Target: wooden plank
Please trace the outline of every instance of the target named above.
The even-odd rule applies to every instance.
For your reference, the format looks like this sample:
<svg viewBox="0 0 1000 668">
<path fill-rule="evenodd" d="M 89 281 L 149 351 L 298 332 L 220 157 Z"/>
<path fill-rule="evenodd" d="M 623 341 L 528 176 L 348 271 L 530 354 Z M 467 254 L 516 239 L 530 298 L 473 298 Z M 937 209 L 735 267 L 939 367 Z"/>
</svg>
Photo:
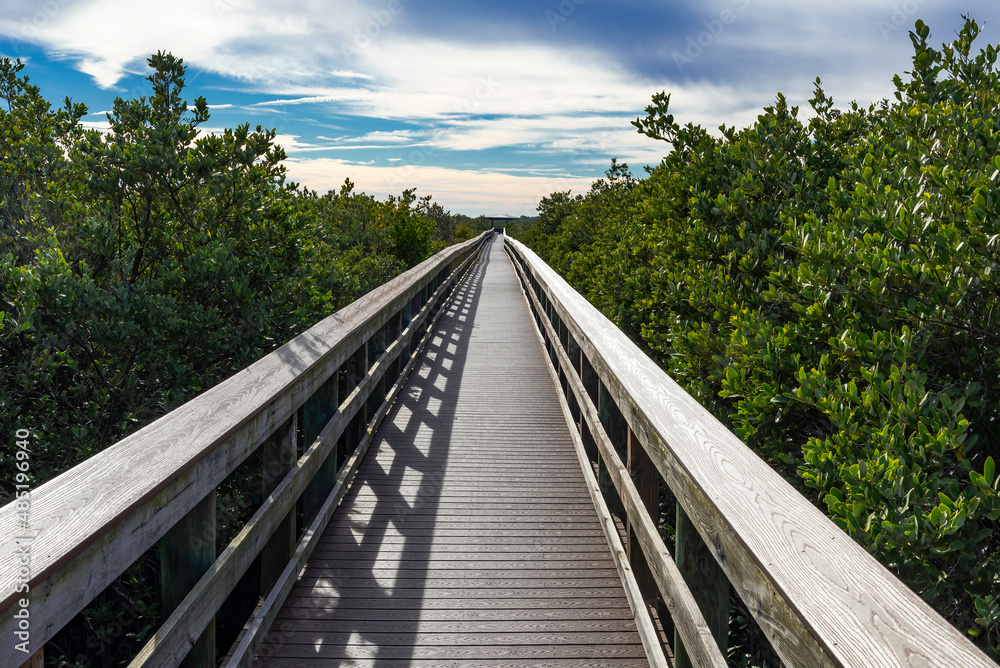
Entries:
<svg viewBox="0 0 1000 668">
<path fill-rule="evenodd" d="M 636 657 L 632 658 L 616 657 L 606 660 L 578 657 L 568 659 L 548 657 L 536 662 L 523 658 L 513 659 L 477 659 L 475 665 L 480 668 L 523 668 L 536 665 L 551 668 L 644 668 L 649 665 L 644 658 Z M 455 659 L 451 660 L 438 658 L 426 659 L 391 659 L 380 657 L 376 659 L 351 658 L 350 665 L 354 668 L 401 668 L 408 667 L 419 668 L 423 667 L 444 668 L 466 668 L 470 665 L 468 659 Z M 299 668 L 302 659 L 293 659 L 271 658 L 267 664 L 276 668 Z"/>
<path fill-rule="evenodd" d="M 575 599 L 580 603 L 575 607 L 566 606 L 555 608 L 543 602 L 535 607 L 508 608 L 484 606 L 477 608 L 422 608 L 419 604 L 410 606 L 396 606 L 380 608 L 374 606 L 360 607 L 347 605 L 348 601 L 329 610 L 317 611 L 315 605 L 287 605 L 275 623 L 280 625 L 282 619 L 293 619 L 300 623 L 325 623 L 329 621 L 342 621 L 362 625 L 366 622 L 389 623 L 396 621 L 416 621 L 426 624 L 438 622 L 455 622 L 463 624 L 498 621 L 510 623 L 543 623 L 555 621 L 572 624 L 588 623 L 594 620 L 619 620 L 624 623 L 625 631 L 631 631 L 634 627 L 631 611 L 627 604 L 611 607 L 602 607 L 597 599 Z M 287 599 L 291 603 L 298 599 Z"/>
<path fill-rule="evenodd" d="M 210 492 L 304 402 L 340 366 L 352 341 L 365 340 L 421 288 L 421 282 L 441 265 L 475 249 L 481 241 L 477 239 L 443 251 L 334 314 L 254 364 L 120 442 L 32 491 L 32 604 L 39 623 L 32 626 L 32 642 L 46 643 L 56 632 Z M 9 636 L 13 633 L 18 559 L 13 538 L 22 534 L 14 507 L 0 508 L 0 631 Z M 11 643 L 0 645 L 0 665 L 19 660 Z"/>
<path fill-rule="evenodd" d="M 380 407 L 372 418 L 370 429 L 340 471 L 333 489 L 302 537 L 294 554 L 271 591 L 254 613 L 227 662 L 226 667 L 249 666 L 267 631 L 291 590 L 297 574 L 318 543 L 334 511 L 345 495 L 373 439 L 372 433 L 379 425 L 391 404 L 399 394 L 405 381 L 416 364 L 416 357 L 411 357 Z M 380 380 L 388 368 L 388 360 L 393 359 L 408 347 L 408 341 L 421 332 L 420 323 L 431 318 L 432 306 L 443 297 L 449 285 L 446 281 L 421 311 L 420 315 L 383 353 L 349 397 L 348 404 L 358 400 L 357 413 L 367 409 L 368 386 Z M 342 405 L 324 432 L 328 431 L 339 418 L 352 419 L 352 414 Z M 471 264 L 472 256 L 463 262 L 463 267 Z M 426 342 L 426 333 L 420 345 Z M 322 433 L 317 442 L 324 440 Z"/>
<path fill-rule="evenodd" d="M 635 646 L 628 642 L 622 643 L 622 631 L 591 630 L 583 632 L 565 627 L 556 632 L 530 630 L 526 631 L 494 630 L 475 632 L 446 631 L 442 632 L 424 629 L 404 632 L 395 632 L 384 628 L 365 631 L 363 642 L 377 645 L 382 650 L 391 647 L 401 647 L 415 650 L 420 647 L 461 648 L 492 646 L 522 647 L 531 646 L 548 646 L 554 654 L 566 647 L 592 647 L 596 645 L 607 647 L 625 644 L 633 652 Z M 354 628 L 340 631 L 320 630 L 305 630 L 300 627 L 282 633 L 281 642 L 286 645 L 305 645 L 313 648 L 321 642 L 323 647 L 349 647 L 361 639 L 352 641 L 360 632 Z M 339 656 L 335 649 L 331 655 Z"/>
<path fill-rule="evenodd" d="M 467 663 L 479 663 L 479 654 L 514 651 L 531 634 L 537 641 L 544 631 L 532 634 L 511 625 L 554 614 L 565 626 L 551 628 L 563 637 L 554 643 L 578 658 L 598 656 L 608 644 L 592 621 L 616 620 L 615 641 L 628 649 L 628 663 L 644 654 L 634 621 L 592 504 L 588 524 L 578 512 L 552 523 L 555 509 L 578 509 L 589 497 L 579 464 L 567 468 L 567 455 L 576 456 L 548 370 L 512 270 L 497 248 L 488 260 L 473 270 L 436 326 L 410 386 L 391 409 L 371 453 L 359 471 L 357 480 L 278 617 L 297 626 L 308 620 L 316 634 L 325 638 L 317 653 L 315 641 L 301 643 L 314 652 L 298 659 L 303 666 L 311 658 L 330 661 L 324 653 L 334 639 L 344 639 L 343 648 L 356 647 L 369 632 L 391 631 L 370 643 L 379 660 L 403 659 L 418 661 L 432 630 L 422 619 L 481 624 L 460 639 L 483 647 L 445 646 L 431 657 L 467 657 Z M 527 503 L 537 514 L 504 512 Z M 539 645 L 539 663 L 553 656 Z M 280 653 L 257 657 L 268 666 Z M 554 454 L 560 461 L 554 467 L 544 463 Z M 396 638 L 405 645 L 378 644 Z M 574 485 L 564 486 L 563 477 L 575 478 Z M 463 461 L 463 467 L 434 463 Z M 338 555 L 325 563 L 320 554 Z M 280 641 L 264 647 L 288 646 Z"/>
<path fill-rule="evenodd" d="M 651 573 L 657 584 L 673 620 L 677 632 L 687 643 L 699 666 L 723 668 L 726 662 L 712 635 L 712 629 L 705 620 L 696 601 L 659 535 L 656 522 L 648 511 L 645 501 L 633 483 L 629 472 L 620 459 L 614 446 L 602 425 L 608 419 L 602 420 L 592 392 L 586 388 L 581 378 L 572 373 L 567 375 L 568 385 L 576 397 L 581 413 L 581 420 L 590 434 L 600 458 L 606 463 L 604 469 L 622 504 Z M 557 349 L 558 362 L 565 368 L 572 368 L 572 363 L 564 350 Z M 533 293 L 528 293 L 528 297 L 538 309 L 541 305 Z M 599 400 L 602 393 L 599 386 L 597 394 Z M 644 604 L 641 612 L 647 612 Z"/>
<path fill-rule="evenodd" d="M 612 585 L 571 588 L 555 588 L 545 584 L 534 587 L 490 591 L 488 598 L 484 598 L 480 591 L 448 589 L 421 590 L 413 589 L 401 589 L 388 599 L 393 606 L 405 607 L 407 599 L 413 599 L 416 605 L 429 609 L 436 608 L 456 609 L 463 608 L 527 608 L 537 604 L 546 606 L 570 604 L 586 607 L 595 606 L 594 601 L 604 599 L 610 606 L 619 598 L 628 605 L 623 596 L 620 582 Z M 360 586 L 352 589 L 312 588 L 302 587 L 298 597 L 319 609 L 333 601 L 339 606 L 349 602 L 366 606 L 377 605 L 381 599 L 373 597 L 372 587 Z"/>
<path fill-rule="evenodd" d="M 549 644 L 528 645 L 520 638 L 507 638 L 492 644 L 481 644 L 462 646 L 425 646 L 360 644 L 344 646 L 338 646 L 324 643 L 317 648 L 315 643 L 303 645 L 289 643 L 268 645 L 262 648 L 262 657 L 266 650 L 271 650 L 271 655 L 297 659 L 302 662 L 309 659 L 328 661 L 332 660 L 383 659 L 433 660 L 458 658 L 477 663 L 484 659 L 502 658 L 529 659 L 578 658 L 618 657 L 635 658 L 643 657 L 642 648 L 629 644 L 607 644 L 554 646 Z"/>
<path fill-rule="evenodd" d="M 417 623 L 409 632 L 420 634 L 470 634 L 511 633 L 557 633 L 556 642 L 565 643 L 567 638 L 574 634 L 589 633 L 604 633 L 620 635 L 634 630 L 634 622 L 627 618 L 610 619 L 604 618 L 579 619 L 575 618 L 556 620 L 524 620 L 496 619 L 482 620 L 466 619 L 436 620 L 416 619 Z M 352 619 L 351 632 L 366 634 L 384 632 L 391 627 L 387 626 L 384 619 L 379 618 L 368 620 Z M 329 632 L 331 626 L 328 620 L 300 620 L 294 627 L 295 632 L 312 634 Z M 453 643 L 455 639 L 449 639 L 449 643 Z"/>
<path fill-rule="evenodd" d="M 783 661 L 794 666 L 962 666 L 987 668 L 995 665 L 974 645 L 890 573 L 688 395 L 601 314 L 522 244 L 507 238 L 510 249 L 530 267 L 533 277 L 553 299 L 557 312 L 615 398 L 628 423 Z"/>
</svg>

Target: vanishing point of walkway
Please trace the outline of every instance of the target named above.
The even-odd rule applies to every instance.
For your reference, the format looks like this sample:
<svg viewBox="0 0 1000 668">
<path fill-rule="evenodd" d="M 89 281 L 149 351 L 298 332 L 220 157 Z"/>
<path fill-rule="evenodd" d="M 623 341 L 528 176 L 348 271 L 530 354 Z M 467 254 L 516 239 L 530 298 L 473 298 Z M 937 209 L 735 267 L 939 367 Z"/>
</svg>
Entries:
<svg viewBox="0 0 1000 668">
<path fill-rule="evenodd" d="M 354 483 L 268 635 L 255 665 L 288 668 L 314 665 L 431 666 L 648 666 L 625 595 L 588 492 L 545 358 L 515 273 L 499 242 L 494 244 L 455 292 L 406 388 L 384 421 Z"/>
</svg>

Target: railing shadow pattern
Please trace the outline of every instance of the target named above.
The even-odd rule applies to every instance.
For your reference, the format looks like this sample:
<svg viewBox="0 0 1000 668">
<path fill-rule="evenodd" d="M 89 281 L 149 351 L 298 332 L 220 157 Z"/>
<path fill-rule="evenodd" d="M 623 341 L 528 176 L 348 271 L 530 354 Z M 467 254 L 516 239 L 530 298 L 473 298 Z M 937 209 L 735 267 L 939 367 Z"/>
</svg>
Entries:
<svg viewBox="0 0 1000 668">
<path fill-rule="evenodd" d="M 313 556 L 260 652 L 256 665 L 276 665 L 265 660 L 271 657 L 292 658 L 321 657 L 335 661 L 361 658 L 406 660 L 413 647 L 423 599 L 427 565 L 432 543 L 424 527 L 437 513 L 451 441 L 451 421 L 439 419 L 460 386 L 469 343 L 459 319 L 471 322 L 478 308 L 482 279 L 490 258 L 485 254 L 465 284 L 458 287 L 414 373 L 427 381 L 405 390 L 387 415 L 367 460 L 360 468 L 353 485 Z"/>
</svg>

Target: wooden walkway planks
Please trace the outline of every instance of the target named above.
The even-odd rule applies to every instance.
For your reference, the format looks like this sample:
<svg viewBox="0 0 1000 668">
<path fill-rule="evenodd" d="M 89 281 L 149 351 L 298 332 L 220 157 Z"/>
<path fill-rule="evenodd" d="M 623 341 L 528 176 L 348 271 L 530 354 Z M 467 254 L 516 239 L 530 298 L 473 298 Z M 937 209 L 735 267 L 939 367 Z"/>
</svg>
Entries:
<svg viewBox="0 0 1000 668">
<path fill-rule="evenodd" d="M 276 667 L 318 665 L 648 666 L 617 572 L 586 488 L 546 362 L 512 267 L 498 242 L 456 293 L 406 390 L 390 411 L 356 480 L 267 636 L 254 665 Z"/>
</svg>

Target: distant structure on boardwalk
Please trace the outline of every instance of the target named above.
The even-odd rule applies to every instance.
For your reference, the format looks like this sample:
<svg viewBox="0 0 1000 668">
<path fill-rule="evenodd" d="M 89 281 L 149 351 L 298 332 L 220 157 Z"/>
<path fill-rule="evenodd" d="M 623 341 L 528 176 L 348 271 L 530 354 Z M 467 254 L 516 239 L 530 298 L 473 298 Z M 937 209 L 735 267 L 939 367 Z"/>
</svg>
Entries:
<svg viewBox="0 0 1000 668">
<path fill-rule="evenodd" d="M 517 217 L 506 215 L 498 215 L 496 216 L 486 216 L 486 220 L 490 222 L 494 230 L 501 233 L 505 233 L 506 222 L 517 220 Z"/>
</svg>

